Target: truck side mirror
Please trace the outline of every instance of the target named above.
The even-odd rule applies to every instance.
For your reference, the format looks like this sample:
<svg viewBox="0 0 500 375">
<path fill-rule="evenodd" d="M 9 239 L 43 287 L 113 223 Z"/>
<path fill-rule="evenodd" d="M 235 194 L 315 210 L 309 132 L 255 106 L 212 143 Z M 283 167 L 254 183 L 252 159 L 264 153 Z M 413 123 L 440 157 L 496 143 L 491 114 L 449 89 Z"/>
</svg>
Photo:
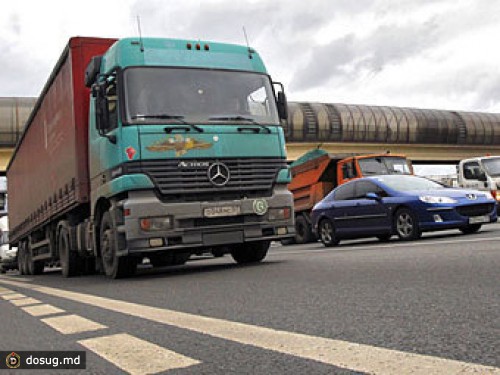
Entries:
<svg viewBox="0 0 500 375">
<path fill-rule="evenodd" d="M 282 83 L 278 82 L 273 82 L 273 85 L 276 85 L 280 87 L 280 91 L 278 91 L 277 96 L 277 106 L 279 118 L 282 120 L 287 120 L 288 118 L 288 112 L 287 101 L 286 96 L 284 92 L 284 87 Z"/>
<path fill-rule="evenodd" d="M 283 120 L 287 120 L 288 118 L 288 112 L 286 96 L 284 92 L 278 92 L 277 102 L 279 118 Z"/>
<path fill-rule="evenodd" d="M 92 88 L 92 93 L 95 98 L 96 108 L 95 106 L 96 120 L 96 126 L 99 134 L 104 135 L 108 127 L 109 121 L 108 104 L 108 100 L 106 96 L 106 87 L 104 83 L 100 83 L 98 84 L 94 84 Z"/>
</svg>

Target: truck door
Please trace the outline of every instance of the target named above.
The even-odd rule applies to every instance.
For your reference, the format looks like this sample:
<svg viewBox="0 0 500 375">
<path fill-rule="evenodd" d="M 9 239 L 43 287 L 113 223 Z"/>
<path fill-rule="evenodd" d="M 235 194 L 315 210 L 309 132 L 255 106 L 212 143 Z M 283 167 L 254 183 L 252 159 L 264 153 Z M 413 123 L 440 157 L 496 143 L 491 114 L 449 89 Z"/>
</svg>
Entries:
<svg viewBox="0 0 500 375">
<path fill-rule="evenodd" d="M 100 104 L 97 102 L 101 100 L 105 101 L 106 114 L 99 119 L 96 119 L 96 128 L 91 129 L 90 144 L 90 169 L 93 188 L 97 187 L 108 182 L 107 171 L 119 164 L 121 160 L 119 152 L 119 147 L 120 141 L 119 137 L 117 87 L 115 76 L 111 76 L 106 85 L 101 97 L 95 98 L 97 108 Z M 105 126 L 99 129 L 99 121 L 105 122 Z M 96 113 L 96 117 L 100 116 Z"/>
</svg>

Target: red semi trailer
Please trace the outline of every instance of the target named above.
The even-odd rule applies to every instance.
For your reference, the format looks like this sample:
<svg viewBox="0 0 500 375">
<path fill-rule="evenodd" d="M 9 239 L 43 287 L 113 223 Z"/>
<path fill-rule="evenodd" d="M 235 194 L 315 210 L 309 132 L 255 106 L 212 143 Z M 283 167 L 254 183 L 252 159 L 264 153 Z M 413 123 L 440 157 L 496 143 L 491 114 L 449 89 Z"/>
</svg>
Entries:
<svg viewBox="0 0 500 375">
<path fill-rule="evenodd" d="M 54 242 L 36 236 L 44 237 L 36 229 L 52 219 L 70 212 L 74 209 L 89 210 L 90 192 L 88 157 L 88 142 L 89 90 L 84 84 L 84 76 L 87 65 L 93 56 L 101 55 L 117 40 L 98 38 L 76 38 L 71 39 L 46 84 L 27 122 L 27 126 L 16 148 L 8 168 L 9 214 L 11 229 L 10 243 L 17 243 L 23 237 L 29 236 L 29 245 L 21 241 L 21 246 L 31 246 L 31 251 L 20 252 L 30 258 L 25 261 L 26 267 L 32 267 L 25 273 L 39 273 L 43 268 L 45 261 L 32 261 L 46 253 L 54 253 L 48 249 Z"/>
</svg>

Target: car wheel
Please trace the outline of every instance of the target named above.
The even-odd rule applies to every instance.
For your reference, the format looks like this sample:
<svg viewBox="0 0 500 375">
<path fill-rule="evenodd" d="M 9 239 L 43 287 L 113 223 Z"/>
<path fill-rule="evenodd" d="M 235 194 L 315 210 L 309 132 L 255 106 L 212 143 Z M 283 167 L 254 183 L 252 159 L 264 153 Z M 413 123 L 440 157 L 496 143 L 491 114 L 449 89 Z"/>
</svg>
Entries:
<svg viewBox="0 0 500 375">
<path fill-rule="evenodd" d="M 334 227 L 332 223 L 329 219 L 322 219 L 319 224 L 319 233 L 320 239 L 324 246 L 329 247 L 336 246 L 340 242 L 338 238 L 335 236 L 335 232 Z"/>
<path fill-rule="evenodd" d="M 298 244 L 304 244 L 312 241 L 314 235 L 313 235 L 311 226 L 303 215 L 301 215 L 296 218 L 295 227 L 296 230 L 295 241 Z"/>
<path fill-rule="evenodd" d="M 421 232 L 418 223 L 418 219 L 415 213 L 411 210 L 406 208 L 402 208 L 397 211 L 394 218 L 394 228 L 396 233 L 401 240 L 413 240 L 417 239 L 421 236 Z"/>
<path fill-rule="evenodd" d="M 480 224 L 473 224 L 459 229 L 464 234 L 471 234 L 475 233 L 479 231 L 482 225 Z"/>
</svg>

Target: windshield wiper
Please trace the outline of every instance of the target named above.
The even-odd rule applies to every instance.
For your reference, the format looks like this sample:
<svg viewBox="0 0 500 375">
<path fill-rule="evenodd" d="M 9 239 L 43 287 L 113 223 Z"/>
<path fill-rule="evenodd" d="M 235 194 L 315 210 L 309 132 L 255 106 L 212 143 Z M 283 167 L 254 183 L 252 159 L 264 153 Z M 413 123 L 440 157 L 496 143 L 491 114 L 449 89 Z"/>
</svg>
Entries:
<svg viewBox="0 0 500 375">
<path fill-rule="evenodd" d="M 172 115 L 164 113 L 162 114 L 139 114 L 132 116 L 132 119 L 145 119 L 149 118 L 164 119 L 172 119 L 177 120 L 181 123 L 190 126 L 188 127 L 180 127 L 176 126 L 169 128 L 165 128 L 166 133 L 170 133 L 176 129 L 187 129 L 188 131 L 192 128 L 198 132 L 205 132 L 202 128 L 196 125 L 189 123 L 184 120 L 184 116 L 180 115 Z"/>
<path fill-rule="evenodd" d="M 261 129 L 265 130 L 268 134 L 272 132 L 271 131 L 268 127 L 257 122 L 253 119 L 248 117 L 246 117 L 239 115 L 236 115 L 232 116 L 222 116 L 210 117 L 209 120 L 218 121 L 216 120 L 225 121 L 246 121 L 258 126 L 259 126 L 260 129 L 255 129 L 259 131 Z M 238 131 L 244 130 L 245 129 L 239 128 L 238 127 Z M 256 128 L 252 128 L 250 129 L 254 129 Z"/>
</svg>

